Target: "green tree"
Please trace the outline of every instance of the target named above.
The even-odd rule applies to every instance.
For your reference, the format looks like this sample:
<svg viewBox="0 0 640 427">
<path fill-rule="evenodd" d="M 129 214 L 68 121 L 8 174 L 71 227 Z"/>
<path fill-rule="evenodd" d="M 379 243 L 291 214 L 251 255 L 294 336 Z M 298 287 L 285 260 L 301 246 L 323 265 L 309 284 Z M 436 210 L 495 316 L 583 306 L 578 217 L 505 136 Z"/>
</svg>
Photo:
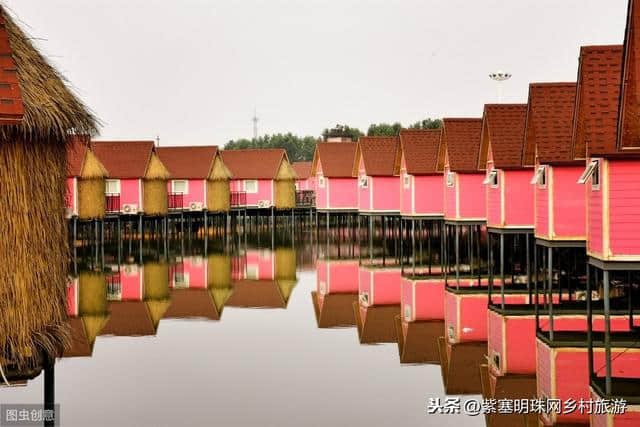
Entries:
<svg viewBox="0 0 640 427">
<path fill-rule="evenodd" d="M 357 128 L 353 128 L 346 125 L 337 125 L 331 129 L 325 128 L 322 133 L 322 137 L 325 142 L 329 138 L 342 137 L 351 138 L 352 141 L 357 141 L 358 138 L 364 134 Z"/>
<path fill-rule="evenodd" d="M 413 124 L 408 128 L 412 129 L 437 129 L 442 127 L 442 119 L 437 119 L 427 118 L 425 119 L 417 122 Z"/>
<path fill-rule="evenodd" d="M 367 132 L 367 136 L 397 136 L 403 127 L 400 122 L 396 122 L 392 124 L 385 123 L 373 124 L 372 123 L 369 127 Z"/>
<path fill-rule="evenodd" d="M 312 136 L 299 137 L 289 132 L 285 134 L 264 135 L 254 139 L 245 139 L 231 140 L 225 145 L 225 149 L 243 149 L 266 148 L 281 148 L 285 149 L 290 161 L 308 161 L 312 159 L 316 143 L 316 138 Z"/>
</svg>

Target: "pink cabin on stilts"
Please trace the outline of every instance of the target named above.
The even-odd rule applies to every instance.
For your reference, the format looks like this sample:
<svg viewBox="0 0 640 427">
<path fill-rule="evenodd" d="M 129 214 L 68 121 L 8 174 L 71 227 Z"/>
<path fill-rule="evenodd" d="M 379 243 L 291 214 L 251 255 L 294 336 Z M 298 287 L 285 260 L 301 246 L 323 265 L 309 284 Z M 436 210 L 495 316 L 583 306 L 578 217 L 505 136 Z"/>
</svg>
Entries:
<svg viewBox="0 0 640 427">
<path fill-rule="evenodd" d="M 400 213 L 400 179 L 398 175 L 400 160 L 399 137 L 360 137 L 356 154 L 356 163 L 358 167 L 358 205 L 360 214 L 373 215 L 396 215 Z"/>
<path fill-rule="evenodd" d="M 402 130 L 399 137 L 401 154 L 400 171 L 401 190 L 400 195 L 401 216 L 405 217 L 432 218 L 442 218 L 444 214 L 443 174 L 444 166 L 444 156 L 439 152 L 445 148 L 441 141 L 442 129 L 430 129 L 428 130 Z"/>
<path fill-rule="evenodd" d="M 484 222 L 486 218 L 486 198 L 483 183 L 485 176 L 484 170 L 478 168 L 479 151 L 482 131 L 482 119 L 468 118 L 444 118 L 442 136 L 445 149 L 443 153 L 445 155 L 444 168 L 444 216 L 446 221 L 477 221 Z"/>
<path fill-rule="evenodd" d="M 357 212 L 359 191 L 357 173 L 358 169 L 356 161 L 357 142 L 320 142 L 316 144 L 311 173 L 315 178 L 316 188 L 316 210 L 323 212 Z"/>
<path fill-rule="evenodd" d="M 317 271 L 317 290 L 311 293 L 317 322 L 319 328 L 325 328 L 347 326 L 355 326 L 355 321 L 353 307 L 353 303 L 358 301 L 359 265 L 359 259 L 320 259 L 316 261 Z"/>
<path fill-rule="evenodd" d="M 156 149 L 160 158 L 171 174 L 171 178 L 168 182 L 169 209 L 197 212 L 207 210 L 213 212 L 227 212 L 229 208 L 229 183 L 231 175 L 221 159 L 217 146 L 185 146 L 183 147 L 160 147 Z"/>
<path fill-rule="evenodd" d="M 496 229 L 529 230 L 533 229 L 534 215 L 534 194 L 530 183 L 532 167 L 523 165 L 524 138 L 527 104 L 489 104 L 485 105 L 479 163 L 479 168 L 486 168 L 486 179 L 482 182 L 486 185 L 487 227 Z"/>
</svg>

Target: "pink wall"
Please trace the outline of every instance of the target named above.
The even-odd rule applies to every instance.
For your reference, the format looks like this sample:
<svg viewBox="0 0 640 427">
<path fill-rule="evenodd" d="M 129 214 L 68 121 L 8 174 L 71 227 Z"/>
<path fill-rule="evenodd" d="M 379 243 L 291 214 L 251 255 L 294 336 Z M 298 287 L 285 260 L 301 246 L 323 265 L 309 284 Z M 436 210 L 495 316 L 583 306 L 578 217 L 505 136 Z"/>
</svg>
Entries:
<svg viewBox="0 0 640 427">
<path fill-rule="evenodd" d="M 328 261 L 327 278 L 327 293 L 358 293 L 359 268 L 359 264 L 357 260 L 355 261 Z"/>
<path fill-rule="evenodd" d="M 274 194 L 273 180 L 261 179 L 257 180 L 258 186 L 258 191 L 255 193 L 246 193 L 246 200 L 247 206 L 257 207 L 259 200 L 268 200 L 272 206 L 274 202 Z M 230 181 L 230 187 L 231 191 L 244 191 L 244 180 L 238 179 Z"/>
<path fill-rule="evenodd" d="M 358 203 L 359 190 L 357 178 L 325 178 L 325 185 L 323 189 L 316 184 L 316 207 L 319 209 L 358 209 L 359 201 Z"/>
<path fill-rule="evenodd" d="M 206 184 L 206 180 L 202 179 L 188 179 L 188 193 L 183 195 L 183 201 L 182 208 L 189 208 L 190 203 L 194 202 L 198 202 L 202 203 L 204 208 L 206 205 L 205 188 Z M 168 193 L 172 193 L 172 180 L 169 180 L 167 184 Z"/>
<path fill-rule="evenodd" d="M 417 175 L 411 176 L 409 188 L 405 188 L 404 183 L 404 178 L 401 174 L 400 181 L 401 214 L 404 216 L 443 216 L 444 210 L 443 175 Z"/>
<path fill-rule="evenodd" d="M 402 278 L 402 289 L 401 312 L 403 321 L 415 321 L 440 319 L 444 319 L 444 280 L 440 279 L 411 280 L 407 278 Z M 408 306 L 411 315 L 409 320 L 406 318 L 407 310 Z"/>
<path fill-rule="evenodd" d="M 486 218 L 486 200 L 484 184 L 482 184 L 485 178 L 485 173 L 475 173 L 471 174 L 458 174 L 460 188 L 459 189 L 459 210 L 460 218 L 465 219 L 481 219 Z"/>
<path fill-rule="evenodd" d="M 275 277 L 275 262 L 273 252 L 266 250 L 248 250 L 246 253 L 246 271 L 254 271 L 257 269 L 258 274 L 257 279 L 260 280 L 273 280 Z M 251 279 L 253 277 L 247 277 Z"/>
<path fill-rule="evenodd" d="M 129 264 L 127 265 L 121 265 L 119 271 L 122 296 L 121 300 L 130 300 L 141 301 L 143 298 L 143 281 L 144 267 L 136 264 Z"/>
<path fill-rule="evenodd" d="M 446 168 L 444 174 L 443 182 L 444 192 L 444 213 L 446 219 L 455 219 L 457 216 L 456 188 L 455 177 L 454 180 L 454 186 L 448 186 L 446 177 L 447 177 L 450 169 Z"/>
<path fill-rule="evenodd" d="M 613 256 L 640 256 L 640 167 L 640 160 L 608 160 L 609 178 L 610 249 Z"/>
<path fill-rule="evenodd" d="M 503 172 L 504 177 L 503 182 L 505 186 L 505 221 L 504 225 L 508 227 L 532 227 L 534 223 L 534 189 L 530 182 L 533 173 L 533 169 L 527 169 L 525 170 L 511 170 Z"/>
<path fill-rule="evenodd" d="M 308 190 L 315 190 L 315 177 L 310 177 L 306 179 L 300 179 L 296 180 L 296 186 L 297 190 L 301 191 Z"/>
<path fill-rule="evenodd" d="M 589 180 L 585 185 L 586 192 L 588 213 L 587 218 L 587 249 L 589 253 L 598 254 L 602 255 L 603 249 L 603 198 L 601 190 L 593 190 Z"/>
<path fill-rule="evenodd" d="M 77 213 L 75 195 L 75 188 L 77 183 L 75 178 L 71 177 L 66 179 L 65 205 L 66 209 L 67 207 L 75 216 Z"/>
<path fill-rule="evenodd" d="M 369 305 L 393 305 L 400 304 L 401 298 L 401 276 L 400 269 L 372 269 L 359 267 L 359 293 L 367 292 L 369 296 Z"/>
<path fill-rule="evenodd" d="M 70 316 L 78 316 L 79 311 L 78 302 L 78 292 L 79 282 L 78 278 L 74 278 L 67 283 L 66 291 L 67 303 L 67 314 Z"/>
<path fill-rule="evenodd" d="M 504 184 L 503 179 L 504 175 L 501 170 L 497 170 L 498 174 L 498 186 L 494 187 L 490 184 L 485 184 L 487 209 L 486 213 L 487 221 L 487 225 L 495 227 L 500 227 L 503 225 L 502 218 L 502 201 L 501 196 L 502 188 Z M 492 163 L 487 163 L 487 174 L 494 169 L 494 168 Z"/>
<path fill-rule="evenodd" d="M 535 219 L 535 237 L 550 238 L 549 210 L 549 201 L 550 193 L 548 185 L 542 186 L 535 184 L 535 208 L 536 212 Z M 552 166 L 547 166 L 547 174 L 549 174 L 549 170 Z M 584 200 L 584 189 L 580 189 L 582 193 Z"/>
<path fill-rule="evenodd" d="M 443 176 L 443 175 L 414 176 L 414 194 L 414 213 L 417 215 L 434 215 L 442 216 L 444 212 Z"/>
<path fill-rule="evenodd" d="M 169 275 L 170 273 L 169 281 L 170 287 L 174 288 L 175 280 L 175 275 L 176 271 L 182 271 L 186 277 L 188 274 L 188 288 L 207 288 L 207 261 L 202 257 L 183 257 L 180 268 L 176 268 L 179 267 L 174 265 L 170 268 Z"/>
<path fill-rule="evenodd" d="M 384 176 L 369 177 L 373 182 L 373 211 L 387 211 L 400 212 L 400 178 L 396 176 L 392 177 Z"/>
<path fill-rule="evenodd" d="M 555 238 L 559 239 L 566 238 L 586 238 L 586 221 L 585 190 L 583 185 L 576 183 L 584 170 L 584 166 L 552 166 L 553 182 L 554 202 L 553 211 L 553 230 Z"/>
<path fill-rule="evenodd" d="M 137 206 L 139 211 L 143 209 L 142 203 L 143 200 L 141 192 L 142 184 L 142 179 L 120 179 L 120 206 L 122 210 L 123 204 L 133 204 Z"/>
<path fill-rule="evenodd" d="M 359 183 L 359 178 L 365 174 L 364 164 L 361 158 L 360 162 L 358 178 L 358 207 L 361 212 L 371 211 L 373 208 L 371 200 L 372 181 L 371 177 L 367 176 L 368 184 L 366 188 L 361 187 Z"/>
</svg>

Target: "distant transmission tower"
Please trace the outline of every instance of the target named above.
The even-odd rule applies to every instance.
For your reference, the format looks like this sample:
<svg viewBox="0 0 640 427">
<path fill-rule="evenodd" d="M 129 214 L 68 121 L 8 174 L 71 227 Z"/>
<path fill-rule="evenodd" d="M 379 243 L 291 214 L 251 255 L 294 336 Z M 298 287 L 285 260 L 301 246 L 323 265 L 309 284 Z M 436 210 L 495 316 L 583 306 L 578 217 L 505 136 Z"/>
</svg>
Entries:
<svg viewBox="0 0 640 427">
<path fill-rule="evenodd" d="M 258 123 L 259 119 L 257 116 L 256 110 L 254 108 L 254 114 L 252 119 L 253 125 L 253 138 L 254 140 L 257 139 L 258 135 Z"/>
</svg>

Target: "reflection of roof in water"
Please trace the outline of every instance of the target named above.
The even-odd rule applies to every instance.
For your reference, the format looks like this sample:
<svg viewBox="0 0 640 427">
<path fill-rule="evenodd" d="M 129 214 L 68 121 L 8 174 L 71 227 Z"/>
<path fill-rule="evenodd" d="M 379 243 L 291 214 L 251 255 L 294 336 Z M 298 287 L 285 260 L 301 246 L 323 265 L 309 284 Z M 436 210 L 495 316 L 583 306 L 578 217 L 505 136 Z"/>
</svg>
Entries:
<svg viewBox="0 0 640 427">
<path fill-rule="evenodd" d="M 105 315 L 89 316 L 73 317 L 69 318 L 69 323 L 71 331 L 71 346 L 64 351 L 63 357 L 80 357 L 91 356 L 95 340 L 109 320 L 110 315 L 106 314 Z"/>
<path fill-rule="evenodd" d="M 438 341 L 442 377 L 446 394 L 481 394 L 480 364 L 485 363 L 487 348 L 486 341 L 482 342 L 472 342 L 453 344 L 448 344 L 445 337 L 441 336 Z"/>
<path fill-rule="evenodd" d="M 355 326 L 355 320 L 353 308 L 353 303 L 358 301 L 358 293 L 326 294 L 323 296 L 312 290 L 311 295 L 317 324 L 319 328 L 328 328 L 346 326 Z"/>
<path fill-rule="evenodd" d="M 212 320 L 219 320 L 225 301 L 232 292 L 232 288 L 211 290 L 203 288 L 198 289 L 172 289 L 171 294 L 170 305 L 168 309 L 164 314 L 164 318 L 204 318 Z"/>
<path fill-rule="evenodd" d="M 442 336 L 445 329 L 443 320 L 404 322 L 401 320 L 401 316 L 395 316 L 396 333 L 400 359 L 401 363 L 425 363 L 440 364 L 438 345 L 438 338 Z"/>
<path fill-rule="evenodd" d="M 157 330 L 154 326 L 154 321 L 147 305 L 144 301 L 118 301 L 109 303 L 109 310 L 111 317 L 99 335 L 132 336 L 138 336 L 155 335 Z"/>
<path fill-rule="evenodd" d="M 295 281 L 255 280 L 240 280 L 233 282 L 233 292 L 227 301 L 226 306 L 236 307 L 259 308 L 286 308 L 292 290 L 295 285 Z"/>
<path fill-rule="evenodd" d="M 352 304 L 359 338 L 361 344 L 388 343 L 395 343 L 397 339 L 394 322 L 394 317 L 400 314 L 400 305 L 393 305 L 362 307 L 357 301 Z"/>
</svg>

